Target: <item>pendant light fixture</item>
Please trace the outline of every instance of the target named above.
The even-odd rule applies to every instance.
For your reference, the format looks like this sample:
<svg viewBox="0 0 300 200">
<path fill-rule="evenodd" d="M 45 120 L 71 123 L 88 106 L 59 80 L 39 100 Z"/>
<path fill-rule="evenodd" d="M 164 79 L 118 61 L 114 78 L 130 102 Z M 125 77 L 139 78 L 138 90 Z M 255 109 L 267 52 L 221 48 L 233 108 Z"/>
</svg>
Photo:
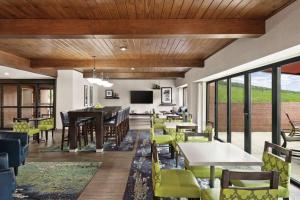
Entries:
<svg viewBox="0 0 300 200">
<path fill-rule="evenodd" d="M 112 87 L 113 85 L 114 84 L 108 81 L 109 80 L 104 80 L 104 77 L 102 72 L 102 76 L 101 78 L 97 78 L 96 70 L 95 65 L 95 56 L 93 56 L 94 65 L 93 66 L 92 74 L 92 78 L 88 78 L 87 80 L 92 84 L 96 84 L 100 86 L 107 87 Z"/>
</svg>

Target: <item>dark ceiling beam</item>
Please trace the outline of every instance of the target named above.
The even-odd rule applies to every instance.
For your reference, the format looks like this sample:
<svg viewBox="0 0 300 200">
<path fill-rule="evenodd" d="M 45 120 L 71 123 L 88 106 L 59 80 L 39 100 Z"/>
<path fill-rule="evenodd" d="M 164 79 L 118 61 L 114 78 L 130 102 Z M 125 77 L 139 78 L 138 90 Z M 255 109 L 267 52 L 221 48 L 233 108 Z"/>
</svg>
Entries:
<svg viewBox="0 0 300 200">
<path fill-rule="evenodd" d="M 111 79 L 146 79 L 165 78 L 184 78 L 185 74 L 184 72 L 120 72 L 116 73 L 104 73 L 104 77 L 108 77 Z M 93 77 L 93 76 L 92 72 L 83 72 L 83 77 L 85 78 L 89 78 Z M 97 77 L 101 77 L 102 75 L 102 73 L 98 72 L 96 73 Z"/>
<path fill-rule="evenodd" d="M 151 19 L 107 20 L 66 19 L 0 19 L 0 38 L 60 38 L 64 39 L 69 38 L 140 38 L 185 37 L 208 38 L 234 38 L 259 37 L 265 33 L 265 20 L 243 19 Z"/>
<path fill-rule="evenodd" d="M 52 77 L 56 77 L 57 75 L 57 71 L 54 69 L 35 69 L 31 68 L 31 64 L 29 59 L 24 58 L 10 53 L 5 52 L 0 50 L 0 65 L 17 69 L 35 73 L 44 75 Z"/>
<path fill-rule="evenodd" d="M 95 63 L 96 68 L 107 67 L 129 68 L 133 67 L 138 68 L 143 67 L 141 68 L 148 67 L 188 67 L 195 68 L 204 67 L 204 61 L 200 59 L 171 59 L 97 59 Z M 62 69 L 83 68 L 92 68 L 94 64 L 93 59 L 87 60 L 70 60 L 48 59 L 31 59 L 31 68 L 49 68 Z"/>
</svg>

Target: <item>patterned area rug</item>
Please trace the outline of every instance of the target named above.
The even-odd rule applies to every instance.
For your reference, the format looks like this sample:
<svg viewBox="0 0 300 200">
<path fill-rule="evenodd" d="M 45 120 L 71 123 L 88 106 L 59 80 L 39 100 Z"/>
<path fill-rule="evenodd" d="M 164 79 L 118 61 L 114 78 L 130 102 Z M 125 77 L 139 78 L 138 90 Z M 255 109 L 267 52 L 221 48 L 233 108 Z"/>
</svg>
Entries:
<svg viewBox="0 0 300 200">
<path fill-rule="evenodd" d="M 104 143 L 104 151 L 131 151 L 133 150 L 136 139 L 136 137 L 137 131 L 131 130 L 130 130 L 127 134 L 126 136 L 121 143 L 119 147 L 114 144 L 116 143 L 112 140 L 108 140 L 108 141 Z M 90 143 L 86 146 L 82 146 L 81 149 L 77 150 L 80 152 L 94 152 L 96 151 L 96 147 L 95 142 Z M 60 147 L 61 148 L 59 144 L 54 144 L 54 145 L 41 150 L 41 152 L 59 152 L 61 151 Z M 69 147 L 65 144 L 63 150 L 64 151 L 68 152 L 69 151 Z M 84 144 L 83 142 L 82 140 L 82 144 Z"/>
<path fill-rule="evenodd" d="M 23 166 L 19 167 L 19 173 L 16 178 L 17 184 L 17 189 L 14 195 L 14 199 L 35 200 L 45 200 L 51 199 L 60 200 L 58 199 L 71 200 L 76 199 L 84 188 L 89 182 L 94 175 L 101 166 L 101 162 L 29 162 Z"/>
</svg>

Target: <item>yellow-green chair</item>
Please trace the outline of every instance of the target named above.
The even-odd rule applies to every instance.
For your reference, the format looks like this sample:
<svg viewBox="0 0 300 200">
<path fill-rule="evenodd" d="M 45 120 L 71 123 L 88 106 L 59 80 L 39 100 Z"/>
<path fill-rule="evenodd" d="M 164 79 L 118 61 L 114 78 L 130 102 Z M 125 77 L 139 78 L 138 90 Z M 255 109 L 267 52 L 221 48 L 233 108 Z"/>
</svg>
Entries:
<svg viewBox="0 0 300 200">
<path fill-rule="evenodd" d="M 54 118 L 50 118 L 42 120 L 39 123 L 38 128 L 42 133 L 45 132 L 46 137 L 46 141 L 48 141 L 48 132 L 51 131 L 52 133 L 52 140 L 53 138 L 54 122 Z"/>
<path fill-rule="evenodd" d="M 165 126 L 164 123 L 166 122 L 166 118 L 159 118 L 155 115 L 157 114 L 154 114 L 151 119 L 151 123 L 155 130 L 164 130 Z"/>
<path fill-rule="evenodd" d="M 278 185 L 279 175 L 277 171 L 265 172 L 236 172 L 225 170 L 223 170 L 221 182 L 221 188 L 217 188 L 202 190 L 201 199 L 204 200 L 277 200 L 279 191 L 278 190 Z M 232 179 L 237 180 L 250 180 L 248 181 L 255 180 L 266 181 L 267 185 L 263 186 L 253 187 L 239 187 L 231 186 L 230 183 Z"/>
<path fill-rule="evenodd" d="M 152 172 L 153 194 L 153 199 L 165 198 L 169 197 L 178 198 L 185 197 L 191 199 L 200 199 L 201 194 L 201 190 L 199 185 L 196 179 L 193 175 L 191 171 L 187 170 L 179 169 L 161 169 L 160 167 L 158 155 L 157 150 L 156 143 L 157 142 L 153 141 L 152 148 L 153 149 L 152 154 Z"/>
<path fill-rule="evenodd" d="M 203 133 L 185 133 L 185 142 L 198 142 L 202 143 L 203 142 L 207 142 L 212 141 L 213 128 L 211 124 L 209 123 L 208 123 L 205 130 L 204 129 Z M 206 179 L 210 178 L 210 166 L 189 166 L 187 162 L 185 162 L 185 168 L 191 170 L 193 173 L 195 177 L 202 179 Z M 216 167 L 215 170 L 215 177 L 217 178 L 221 178 L 222 172 L 222 168 L 220 167 Z"/>
<path fill-rule="evenodd" d="M 40 131 L 39 129 L 34 127 L 29 124 L 29 122 L 25 121 L 15 121 L 13 124 L 13 132 L 15 132 L 28 133 L 26 134 L 30 137 L 36 136 L 36 138 L 39 144 L 39 135 Z"/>
<path fill-rule="evenodd" d="M 261 169 L 263 171 L 270 171 L 275 170 L 279 172 L 279 197 L 284 199 L 288 199 L 289 197 L 290 176 L 291 174 L 291 166 L 292 150 L 286 149 L 278 145 L 270 143 L 266 141 L 265 143 L 263 155 L 262 159 L 263 161 L 263 165 Z M 237 180 L 233 180 L 232 182 L 235 186 L 244 187 L 248 187 L 265 186 L 269 183 L 261 181 L 251 181 Z M 272 150 L 277 151 L 280 156 L 278 156 L 272 153 Z"/>
<path fill-rule="evenodd" d="M 159 145 L 169 145 L 170 153 L 171 153 L 171 157 L 173 157 L 174 152 L 172 147 L 173 137 L 170 135 L 159 135 L 155 134 L 155 130 L 153 126 L 150 129 L 150 139 L 152 144 L 154 140 L 155 142 L 156 140 L 156 144 Z"/>
</svg>

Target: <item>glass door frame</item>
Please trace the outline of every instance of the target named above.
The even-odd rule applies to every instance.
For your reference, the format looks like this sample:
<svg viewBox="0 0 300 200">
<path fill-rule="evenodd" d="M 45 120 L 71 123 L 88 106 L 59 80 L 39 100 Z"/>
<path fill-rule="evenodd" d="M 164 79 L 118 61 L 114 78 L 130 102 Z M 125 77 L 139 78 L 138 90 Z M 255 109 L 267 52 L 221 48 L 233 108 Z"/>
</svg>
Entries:
<svg viewBox="0 0 300 200">
<path fill-rule="evenodd" d="M 47 84 L 52 85 L 53 87 L 53 105 L 51 106 L 45 106 L 49 108 L 53 109 L 53 115 L 54 119 L 56 119 L 56 79 L 1 79 L 0 82 L 0 99 L 1 97 L 0 106 L 0 130 L 3 129 L 1 130 L 12 129 L 3 127 L 4 125 L 4 111 L 2 111 L 6 108 L 16 108 L 17 110 L 17 116 L 15 117 L 19 118 L 22 117 L 22 108 L 33 108 L 34 110 L 35 116 L 33 117 L 38 117 L 39 109 L 44 107 L 39 104 L 40 100 L 40 95 L 39 93 L 40 85 Z M 15 106 L 3 106 L 3 86 L 6 85 L 13 85 L 17 86 L 17 105 Z M 22 106 L 22 93 L 21 89 L 22 85 L 34 85 L 35 87 L 35 100 L 33 101 L 36 103 L 32 106 Z"/>
<path fill-rule="evenodd" d="M 268 69 L 272 69 L 272 143 L 281 145 L 281 138 L 280 134 L 281 128 L 281 99 L 280 95 L 281 89 L 281 67 L 287 64 L 300 61 L 300 56 L 293 58 L 278 62 L 254 69 L 235 74 L 217 79 L 206 82 L 206 89 L 207 93 L 206 98 L 206 120 L 208 120 L 209 104 L 209 92 L 208 88 L 210 83 L 215 83 L 215 121 L 214 125 L 215 131 L 215 139 L 223 142 L 225 142 L 218 137 L 218 86 L 217 81 L 227 79 L 227 132 L 227 140 L 232 138 L 231 137 L 231 78 L 240 76 L 244 76 L 244 113 L 245 117 L 244 118 L 245 122 L 244 127 L 244 151 L 251 153 L 251 146 L 252 142 L 251 137 L 251 103 L 252 105 L 251 96 L 251 73 L 262 71 Z M 300 187 L 300 181 L 295 179 L 291 177 L 291 182 L 298 187 Z"/>
</svg>

